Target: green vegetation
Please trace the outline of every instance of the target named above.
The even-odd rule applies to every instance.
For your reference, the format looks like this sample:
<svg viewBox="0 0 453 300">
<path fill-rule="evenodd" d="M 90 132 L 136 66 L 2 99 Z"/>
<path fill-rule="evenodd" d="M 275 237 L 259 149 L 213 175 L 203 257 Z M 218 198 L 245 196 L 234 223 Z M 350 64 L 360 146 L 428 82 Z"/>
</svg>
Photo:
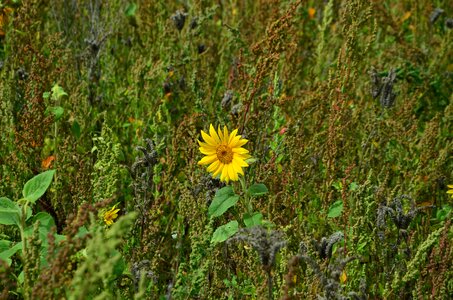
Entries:
<svg viewBox="0 0 453 300">
<path fill-rule="evenodd" d="M 453 166 L 451 157 L 453 125 L 453 7 L 449 1 L 289 0 L 238 1 L 50 0 L 0 0 L 0 299 L 446 299 L 453 295 L 453 257 L 452 202 Z M 210 133 L 210 123 L 249 140 L 231 147 L 214 148 L 200 132 Z M 224 169 L 209 167 L 211 155 L 217 155 L 217 163 L 240 159 Z"/>
</svg>

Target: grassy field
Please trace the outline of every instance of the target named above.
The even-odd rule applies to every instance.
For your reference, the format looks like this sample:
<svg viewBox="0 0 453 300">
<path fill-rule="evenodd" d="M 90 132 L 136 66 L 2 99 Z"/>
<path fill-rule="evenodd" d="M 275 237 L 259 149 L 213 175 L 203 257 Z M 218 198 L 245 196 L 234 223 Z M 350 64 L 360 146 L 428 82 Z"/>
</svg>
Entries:
<svg viewBox="0 0 453 300">
<path fill-rule="evenodd" d="M 120 0 L 0 0 L 0 299 L 450 299 L 453 295 L 452 165 L 453 101 L 453 2 L 445 0 L 346 0 L 170 1 Z"/>
</svg>

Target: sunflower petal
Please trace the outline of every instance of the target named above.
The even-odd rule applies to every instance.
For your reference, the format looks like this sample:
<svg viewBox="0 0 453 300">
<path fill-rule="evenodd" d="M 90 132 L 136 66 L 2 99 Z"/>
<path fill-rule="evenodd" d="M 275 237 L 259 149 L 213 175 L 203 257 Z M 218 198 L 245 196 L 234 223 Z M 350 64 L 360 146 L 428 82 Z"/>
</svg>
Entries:
<svg viewBox="0 0 453 300">
<path fill-rule="evenodd" d="M 232 144 L 231 143 L 233 140 L 237 135 L 238 129 L 234 129 L 236 130 L 233 130 L 230 134 L 229 138 L 227 142 L 228 144 Z"/>
<path fill-rule="evenodd" d="M 241 139 L 236 143 L 235 147 L 240 147 L 246 144 L 248 141 L 247 139 Z"/>
<path fill-rule="evenodd" d="M 203 157 L 198 163 L 199 165 L 203 165 L 213 163 L 216 159 L 217 161 L 217 157 L 214 153 L 214 155 L 211 155 Z"/>
<path fill-rule="evenodd" d="M 227 169 L 229 178 L 234 181 L 235 181 L 235 174 L 234 169 L 232 164 L 228 164 L 227 167 L 228 167 Z"/>
<path fill-rule="evenodd" d="M 212 125 L 213 124 L 210 124 L 210 128 L 209 131 L 211 136 L 216 142 L 216 144 L 220 144 L 221 143 L 221 139 L 217 133 Z"/>
<path fill-rule="evenodd" d="M 227 143 L 228 144 L 229 137 L 229 133 L 227 128 L 228 127 L 224 126 L 223 133 L 224 137 L 223 142 Z"/>
<path fill-rule="evenodd" d="M 223 139 L 224 139 L 223 133 L 220 127 L 220 124 L 217 129 L 217 132 L 220 139 L 220 143 L 223 143 Z"/>
<path fill-rule="evenodd" d="M 231 148 L 237 147 L 241 147 L 236 145 L 238 144 L 238 143 L 240 139 L 240 136 L 236 136 L 231 139 L 230 137 L 230 140 L 228 144 Z"/>
<path fill-rule="evenodd" d="M 233 161 L 232 164 L 233 167 L 235 172 L 239 174 L 244 175 L 244 173 L 241 166 Z"/>
<path fill-rule="evenodd" d="M 213 172 L 213 176 L 214 178 L 218 176 L 222 171 L 224 167 L 224 164 L 220 162 L 220 163 L 217 169 Z"/>
<path fill-rule="evenodd" d="M 220 174 L 220 179 L 221 181 L 225 181 L 228 182 L 228 174 L 227 165 L 225 165 L 222 169 L 221 176 Z"/>
<path fill-rule="evenodd" d="M 233 159 L 233 163 L 234 163 L 241 167 L 246 167 L 250 166 L 241 158 L 235 157 Z"/>
<path fill-rule="evenodd" d="M 215 145 L 211 145 L 207 143 L 202 142 L 198 140 L 198 143 L 200 147 L 209 148 L 216 149 L 216 146 Z"/>
<path fill-rule="evenodd" d="M 217 170 L 220 164 L 220 162 L 221 161 L 217 160 L 215 161 L 210 165 L 209 166 L 207 169 L 208 172 L 212 173 Z"/>
<path fill-rule="evenodd" d="M 201 131 L 202 136 L 205 142 L 210 145 L 213 146 L 215 146 L 219 143 L 215 143 L 217 142 L 213 138 L 203 131 Z"/>
<path fill-rule="evenodd" d="M 231 149 L 233 150 L 232 151 L 233 153 L 244 154 L 248 153 L 249 151 L 244 148 L 236 147 Z"/>
<path fill-rule="evenodd" d="M 208 155 L 212 155 L 216 154 L 216 152 L 215 148 L 210 148 L 200 147 L 199 149 L 202 154 Z"/>
</svg>

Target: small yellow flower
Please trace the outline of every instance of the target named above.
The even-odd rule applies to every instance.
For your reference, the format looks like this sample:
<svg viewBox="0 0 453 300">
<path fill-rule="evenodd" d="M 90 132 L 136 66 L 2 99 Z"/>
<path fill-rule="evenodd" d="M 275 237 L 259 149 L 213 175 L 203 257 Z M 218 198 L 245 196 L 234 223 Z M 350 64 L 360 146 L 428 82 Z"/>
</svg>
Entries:
<svg viewBox="0 0 453 300">
<path fill-rule="evenodd" d="M 342 284 L 343 283 L 344 284 L 347 280 L 347 276 L 345 271 L 344 269 L 340 276 L 340 280 Z"/>
<path fill-rule="evenodd" d="M 452 194 L 451 197 L 453 198 L 453 185 L 447 185 L 449 189 L 447 192 L 448 194 Z"/>
<path fill-rule="evenodd" d="M 207 155 L 198 162 L 199 165 L 209 165 L 206 170 L 211 173 L 214 178 L 220 175 L 220 180 L 228 183 L 229 180 L 236 181 L 238 180 L 238 174 L 244 175 L 243 168 L 250 166 L 244 161 L 251 156 L 248 153 L 249 151 L 241 147 L 249 141 L 244 139 L 239 135 L 237 135 L 238 129 L 233 130 L 230 134 L 224 125 L 223 133 L 219 126 L 217 133 L 211 123 L 210 128 L 209 135 L 203 131 L 200 131 L 205 142 L 198 141 L 200 147 L 199 149 L 202 154 Z"/>
<path fill-rule="evenodd" d="M 309 18 L 312 19 L 314 18 L 316 11 L 314 8 L 309 8 L 308 11 Z"/>
<path fill-rule="evenodd" d="M 104 213 L 104 222 L 109 226 L 113 224 L 115 219 L 118 217 L 118 214 L 117 214 L 120 209 L 116 209 L 116 205 L 111 208 L 111 209 Z"/>
</svg>

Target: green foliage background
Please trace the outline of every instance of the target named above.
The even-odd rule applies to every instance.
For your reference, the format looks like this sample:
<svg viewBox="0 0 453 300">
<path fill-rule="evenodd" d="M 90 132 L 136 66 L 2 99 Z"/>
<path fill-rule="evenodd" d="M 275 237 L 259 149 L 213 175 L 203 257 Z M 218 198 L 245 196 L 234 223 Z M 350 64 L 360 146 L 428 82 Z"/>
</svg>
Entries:
<svg viewBox="0 0 453 300">
<path fill-rule="evenodd" d="M 280 250 L 272 271 L 272 297 L 286 299 L 353 298 L 351 292 L 361 292 L 361 299 L 446 299 L 453 294 L 451 206 L 446 184 L 453 184 L 452 167 L 453 7 L 450 1 L 368 1 L 364 0 L 298 1 L 201 1 L 2 0 L 0 4 L 4 35 L 0 35 L 0 195 L 19 200 L 25 182 L 47 169 L 56 170 L 51 189 L 34 205 L 34 214 L 45 211 L 55 219 L 55 233 L 67 235 L 66 241 L 49 244 L 47 267 L 31 261 L 40 255 L 14 256 L 11 265 L 0 263 L 0 286 L 4 299 L 171 299 L 268 299 L 267 275 L 255 250 L 242 244 L 210 244 L 213 230 L 241 210 L 240 206 L 216 220 L 208 219 L 208 206 L 219 185 L 196 163 L 200 158 L 197 141 L 210 124 L 235 128 L 250 141 L 246 146 L 256 160 L 245 172 L 246 183 L 264 183 L 270 191 L 263 197 L 253 199 L 253 206 L 285 236 L 286 247 Z M 322 257 L 313 242 L 340 231 L 344 236 L 334 247 L 331 257 Z M 105 226 L 102 215 L 116 203 L 121 215 L 111 228 Z M 374 79 L 386 81 L 394 69 L 396 80 L 373 99 Z M 18 241 L 19 231 L 0 224 L 0 238 Z M 24 287 L 18 277 L 25 265 L 35 281 Z M 319 270 L 304 262 L 299 245 L 302 241 Z M 322 273 L 341 284 L 332 292 L 323 284 Z M 400 215 L 380 213 L 394 204 L 396 199 L 402 203 Z M 337 261 L 344 257 L 357 257 L 343 268 Z M 406 226 L 399 221 L 411 214 Z M 339 267 L 340 274 L 328 271 Z M 437 7 L 443 10 L 434 18 Z"/>
</svg>

